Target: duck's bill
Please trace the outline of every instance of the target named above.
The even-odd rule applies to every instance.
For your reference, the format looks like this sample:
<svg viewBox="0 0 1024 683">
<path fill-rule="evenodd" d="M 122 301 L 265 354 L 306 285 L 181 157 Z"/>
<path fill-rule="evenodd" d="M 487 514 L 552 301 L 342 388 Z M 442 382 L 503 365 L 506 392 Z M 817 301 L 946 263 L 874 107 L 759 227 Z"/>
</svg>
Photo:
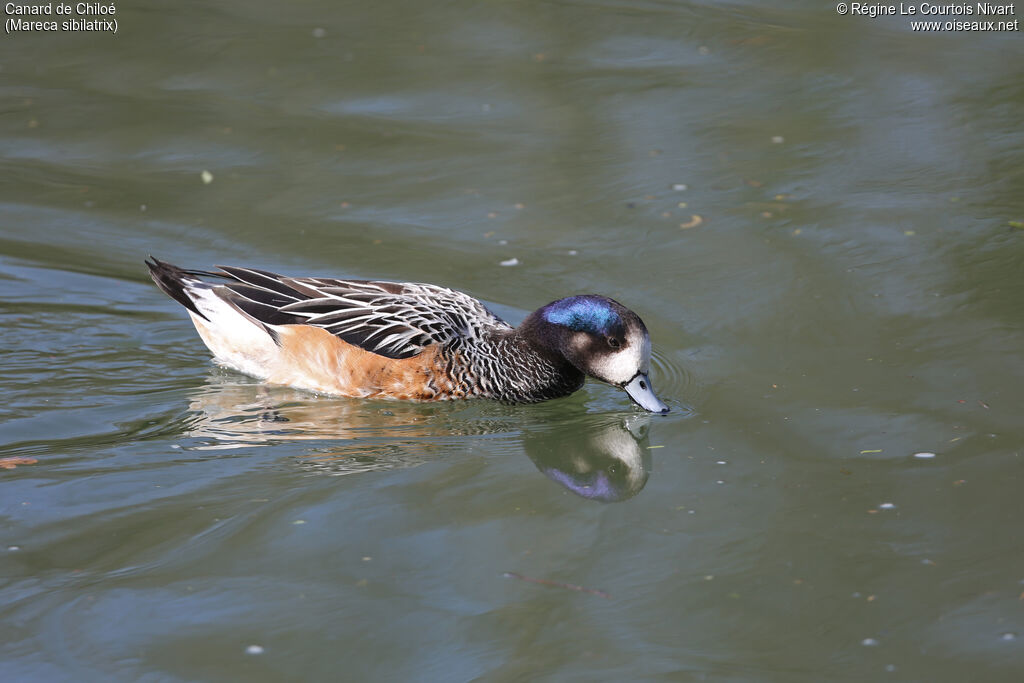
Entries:
<svg viewBox="0 0 1024 683">
<path fill-rule="evenodd" d="M 633 401 L 642 408 L 653 413 L 665 413 L 669 412 L 669 407 L 658 398 L 653 391 L 650 381 L 647 375 L 643 373 L 638 373 L 633 379 L 626 383 L 623 388 Z"/>
</svg>

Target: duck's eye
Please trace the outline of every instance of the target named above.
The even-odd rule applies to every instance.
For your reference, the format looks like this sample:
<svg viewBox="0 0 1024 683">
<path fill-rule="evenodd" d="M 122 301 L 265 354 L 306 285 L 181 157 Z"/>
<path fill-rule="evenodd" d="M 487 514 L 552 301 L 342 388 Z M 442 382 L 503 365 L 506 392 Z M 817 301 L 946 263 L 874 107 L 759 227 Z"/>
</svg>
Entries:
<svg viewBox="0 0 1024 683">
<path fill-rule="evenodd" d="M 607 337 L 607 343 L 611 348 L 616 349 L 620 348 L 621 344 L 619 340 L 613 337 Z"/>
</svg>

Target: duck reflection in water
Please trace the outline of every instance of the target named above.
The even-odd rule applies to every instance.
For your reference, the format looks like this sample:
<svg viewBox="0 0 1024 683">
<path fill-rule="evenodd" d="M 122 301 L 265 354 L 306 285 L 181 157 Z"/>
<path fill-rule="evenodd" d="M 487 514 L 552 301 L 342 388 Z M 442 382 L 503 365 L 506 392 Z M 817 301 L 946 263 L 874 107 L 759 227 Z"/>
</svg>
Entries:
<svg viewBox="0 0 1024 683">
<path fill-rule="evenodd" d="M 448 404 L 427 404 L 367 402 L 341 398 L 315 397 L 304 391 L 264 385 L 256 382 L 221 381 L 216 370 L 204 387 L 193 393 L 189 408 L 193 413 L 188 426 L 188 435 L 195 441 L 185 447 L 195 450 L 226 450 L 300 443 L 309 445 L 298 456 L 292 448 L 287 453 L 304 469 L 335 476 L 416 466 L 453 448 L 450 437 L 480 433 L 473 420 L 460 420 Z"/>
<path fill-rule="evenodd" d="M 198 441 L 186 447 L 196 450 L 227 450 L 302 441 L 322 442 L 297 459 L 302 468 L 334 476 L 416 466 L 459 447 L 452 437 L 518 433 L 528 456 L 544 475 L 580 497 L 603 502 L 624 501 L 636 495 L 645 486 L 652 466 L 646 439 L 650 418 L 647 414 L 622 414 L 577 415 L 545 423 L 541 430 L 524 430 L 522 408 L 494 403 L 454 404 L 430 404 L 359 402 L 346 399 L 311 398 L 306 392 L 254 383 L 224 382 L 215 374 L 206 385 L 192 395 L 188 434 Z"/>
<path fill-rule="evenodd" d="M 610 420 L 600 425 L 589 424 L 584 429 L 577 423 L 562 426 L 535 438 L 525 438 L 524 443 L 527 454 L 542 473 L 573 493 L 585 498 L 605 502 L 620 502 L 636 496 L 644 487 L 651 472 L 651 459 L 647 436 L 650 416 L 637 414 L 623 419 Z"/>
</svg>

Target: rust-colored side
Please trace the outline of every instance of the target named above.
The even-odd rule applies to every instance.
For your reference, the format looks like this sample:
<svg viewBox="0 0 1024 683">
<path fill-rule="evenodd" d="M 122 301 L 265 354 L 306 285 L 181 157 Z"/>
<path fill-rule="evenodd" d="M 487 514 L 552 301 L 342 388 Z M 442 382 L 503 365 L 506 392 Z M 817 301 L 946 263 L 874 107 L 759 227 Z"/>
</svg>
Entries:
<svg viewBox="0 0 1024 683">
<path fill-rule="evenodd" d="M 365 350 L 341 340 L 324 329 L 307 325 L 285 325 L 275 328 L 281 344 L 279 356 L 267 376 L 268 381 L 337 395 L 366 398 L 371 397 L 410 400 L 440 400 L 460 394 L 447 374 L 445 364 L 436 346 L 430 347 L 416 356 L 405 359 L 391 359 Z"/>
</svg>

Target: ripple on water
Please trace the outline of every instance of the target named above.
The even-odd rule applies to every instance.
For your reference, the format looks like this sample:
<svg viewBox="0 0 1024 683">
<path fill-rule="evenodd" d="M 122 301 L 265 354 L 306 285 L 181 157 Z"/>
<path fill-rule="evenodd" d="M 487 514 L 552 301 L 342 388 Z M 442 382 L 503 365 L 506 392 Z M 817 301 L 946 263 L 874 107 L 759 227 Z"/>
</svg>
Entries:
<svg viewBox="0 0 1024 683">
<path fill-rule="evenodd" d="M 652 380 L 657 392 L 665 401 L 665 396 L 687 404 L 697 403 L 703 391 L 703 385 L 692 372 L 688 370 L 685 364 L 680 358 L 681 352 L 671 351 L 661 351 L 657 348 L 652 351 L 651 361 L 652 369 Z"/>
</svg>

